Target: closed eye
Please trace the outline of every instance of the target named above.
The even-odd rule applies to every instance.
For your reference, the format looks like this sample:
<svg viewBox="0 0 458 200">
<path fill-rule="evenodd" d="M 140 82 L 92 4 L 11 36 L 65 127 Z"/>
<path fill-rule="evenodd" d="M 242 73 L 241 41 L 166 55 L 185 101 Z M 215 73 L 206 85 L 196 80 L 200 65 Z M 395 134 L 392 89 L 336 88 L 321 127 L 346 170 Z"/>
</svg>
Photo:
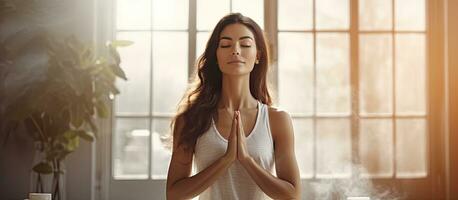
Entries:
<svg viewBox="0 0 458 200">
<path fill-rule="evenodd" d="M 220 48 L 227 48 L 231 47 L 231 45 L 221 45 Z M 247 48 L 251 47 L 251 45 L 241 45 L 241 47 Z"/>
</svg>

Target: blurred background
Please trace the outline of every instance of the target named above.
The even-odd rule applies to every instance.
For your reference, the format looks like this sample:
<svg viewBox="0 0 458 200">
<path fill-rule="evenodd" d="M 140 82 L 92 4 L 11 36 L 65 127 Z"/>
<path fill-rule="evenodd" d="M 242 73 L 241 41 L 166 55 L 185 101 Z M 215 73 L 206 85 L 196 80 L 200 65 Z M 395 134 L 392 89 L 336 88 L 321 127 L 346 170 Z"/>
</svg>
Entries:
<svg viewBox="0 0 458 200">
<path fill-rule="evenodd" d="M 453 0 L 188 0 L 104 0 L 58 1 L 29 1 L 30 5 L 40 8 L 41 20 L 31 23 L 46 26 L 57 34 L 71 34 L 94 45 L 96 49 L 113 39 L 133 41 L 132 45 L 119 49 L 121 63 L 128 80 L 115 82 L 120 94 L 110 101 L 109 118 L 98 120 L 99 136 L 94 142 L 81 141 L 78 149 L 66 159 L 66 199 L 165 199 L 165 181 L 171 154 L 163 139 L 169 132 L 170 121 L 193 73 L 195 60 L 202 54 L 207 40 L 218 20 L 229 12 L 239 12 L 255 20 L 264 29 L 271 52 L 271 68 L 269 72 L 269 82 L 274 93 L 274 104 L 287 110 L 292 115 L 295 134 L 295 148 L 302 181 L 303 199 L 344 199 L 354 196 L 378 199 L 458 199 L 455 191 L 458 186 L 458 73 L 458 12 L 458 1 Z M 0 199 L 24 199 L 30 190 L 30 170 L 34 158 L 33 141 L 25 134 L 15 133 L 6 140 L 3 133 L 0 162 Z M 2 31 L 11 30 L 16 21 L 1 20 Z M 1 87 L 8 89 L 13 83 L 4 83 Z"/>
</svg>

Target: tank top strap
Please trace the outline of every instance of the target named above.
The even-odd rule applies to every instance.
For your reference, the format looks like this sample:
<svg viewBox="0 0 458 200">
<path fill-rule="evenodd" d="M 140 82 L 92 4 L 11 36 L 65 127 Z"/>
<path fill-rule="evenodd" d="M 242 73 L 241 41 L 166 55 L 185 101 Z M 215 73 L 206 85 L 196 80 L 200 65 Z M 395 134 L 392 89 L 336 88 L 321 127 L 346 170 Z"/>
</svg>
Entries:
<svg viewBox="0 0 458 200">
<path fill-rule="evenodd" d="M 267 104 L 265 104 L 261 103 L 262 110 L 260 111 L 263 111 L 259 113 L 261 113 L 261 118 L 263 122 L 261 123 L 264 125 L 265 131 L 264 131 L 267 135 L 271 144 L 273 145 L 273 140 L 271 130 L 269 118 L 269 108 Z"/>
</svg>

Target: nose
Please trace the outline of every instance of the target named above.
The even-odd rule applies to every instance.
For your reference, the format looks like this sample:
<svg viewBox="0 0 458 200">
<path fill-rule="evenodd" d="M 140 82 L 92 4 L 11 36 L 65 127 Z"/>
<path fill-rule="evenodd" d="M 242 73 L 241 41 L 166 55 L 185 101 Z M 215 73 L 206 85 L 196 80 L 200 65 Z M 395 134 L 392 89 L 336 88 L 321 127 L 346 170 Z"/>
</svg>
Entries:
<svg viewBox="0 0 458 200">
<path fill-rule="evenodd" d="M 234 44 L 236 45 L 233 45 L 232 51 L 232 55 L 238 55 L 236 56 L 240 55 L 240 48 L 239 44 Z"/>
</svg>

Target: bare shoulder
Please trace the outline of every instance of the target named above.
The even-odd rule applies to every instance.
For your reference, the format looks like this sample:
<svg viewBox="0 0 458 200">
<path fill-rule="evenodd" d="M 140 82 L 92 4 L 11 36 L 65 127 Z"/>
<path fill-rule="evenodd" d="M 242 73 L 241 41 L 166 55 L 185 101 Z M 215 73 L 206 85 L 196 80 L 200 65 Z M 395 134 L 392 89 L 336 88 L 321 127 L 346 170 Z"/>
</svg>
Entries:
<svg viewBox="0 0 458 200">
<path fill-rule="evenodd" d="M 270 107 L 270 105 L 268 110 L 269 114 L 269 122 L 272 134 L 274 140 L 280 139 L 284 137 L 288 137 L 288 135 L 293 134 L 292 122 L 290 114 L 287 111 L 277 107 Z"/>
<path fill-rule="evenodd" d="M 277 107 L 269 106 L 269 115 L 271 119 L 283 121 L 287 121 L 291 119 L 290 115 L 287 111 Z"/>
</svg>

